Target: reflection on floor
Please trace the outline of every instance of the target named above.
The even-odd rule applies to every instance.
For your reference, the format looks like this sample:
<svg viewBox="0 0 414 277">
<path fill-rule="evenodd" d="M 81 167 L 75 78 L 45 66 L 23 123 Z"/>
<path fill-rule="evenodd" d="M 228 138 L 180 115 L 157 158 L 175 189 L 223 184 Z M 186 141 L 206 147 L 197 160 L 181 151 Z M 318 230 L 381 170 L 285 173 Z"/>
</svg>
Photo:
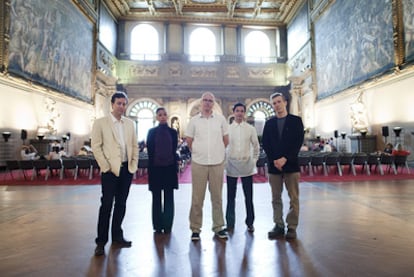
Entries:
<svg viewBox="0 0 414 277">
<path fill-rule="evenodd" d="M 297 241 L 291 242 L 284 240 L 268 240 L 267 233 L 273 226 L 269 188 L 267 183 L 256 183 L 254 189 L 254 197 L 256 216 L 255 226 L 257 230 L 252 234 L 248 233 L 244 224 L 244 207 L 242 189 L 238 188 L 236 229 L 227 242 L 215 239 L 211 230 L 211 209 L 208 192 L 205 200 L 203 230 L 200 243 L 191 242 L 188 220 L 191 192 L 191 185 L 181 185 L 179 190 L 175 192 L 176 208 L 174 226 L 171 235 L 154 235 L 151 226 L 150 193 L 146 185 L 132 186 L 124 226 L 125 236 L 133 241 L 133 247 L 121 249 L 112 247 L 110 243 L 106 246 L 106 257 L 93 257 L 100 189 L 100 185 L 45 186 L 0 186 L 1 211 L 0 226 L 1 245 L 0 250 L 0 271 L 2 276 L 307 276 L 412 276 L 414 269 L 412 259 L 414 252 L 414 180 L 405 181 L 328 183 L 301 183 L 301 215 Z M 283 196 L 288 210 L 287 195 Z M 223 194 L 225 200 L 226 191 L 224 187 Z"/>
</svg>

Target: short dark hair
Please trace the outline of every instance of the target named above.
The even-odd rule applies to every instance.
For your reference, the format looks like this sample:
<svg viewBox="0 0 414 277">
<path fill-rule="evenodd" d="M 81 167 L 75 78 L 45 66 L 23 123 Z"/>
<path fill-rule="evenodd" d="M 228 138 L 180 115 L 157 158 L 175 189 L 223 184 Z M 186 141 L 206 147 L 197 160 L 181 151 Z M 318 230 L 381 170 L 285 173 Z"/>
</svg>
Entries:
<svg viewBox="0 0 414 277">
<path fill-rule="evenodd" d="M 271 94 L 270 97 L 270 102 L 272 102 L 272 99 L 278 96 L 281 96 L 285 102 L 286 100 L 287 102 L 287 99 L 285 95 L 283 93 L 279 92 L 275 92 Z"/>
<path fill-rule="evenodd" d="M 233 113 L 237 107 L 243 107 L 245 112 L 246 110 L 246 106 L 243 104 L 239 102 L 240 103 L 236 103 L 233 107 L 233 111 L 232 109 Z"/>
<path fill-rule="evenodd" d="M 156 115 L 159 111 L 163 110 L 166 111 L 165 107 L 158 107 L 156 110 Z"/>
<path fill-rule="evenodd" d="M 115 100 L 118 98 L 125 98 L 127 101 L 128 103 L 128 98 L 125 92 L 119 91 L 118 91 L 114 93 L 111 98 L 111 103 L 115 103 Z"/>
</svg>

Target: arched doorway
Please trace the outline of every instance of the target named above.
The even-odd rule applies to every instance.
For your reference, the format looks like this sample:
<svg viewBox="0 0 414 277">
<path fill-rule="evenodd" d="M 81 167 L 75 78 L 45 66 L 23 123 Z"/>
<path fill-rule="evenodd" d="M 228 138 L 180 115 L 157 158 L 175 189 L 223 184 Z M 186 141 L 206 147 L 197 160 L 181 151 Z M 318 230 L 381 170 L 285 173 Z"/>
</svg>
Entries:
<svg viewBox="0 0 414 277">
<path fill-rule="evenodd" d="M 140 99 L 135 102 L 131 107 L 131 108 L 127 110 L 127 116 L 136 121 L 137 127 L 137 132 L 138 142 L 145 141 L 147 136 L 148 130 L 156 125 L 156 110 L 160 105 L 154 101 L 149 99 Z"/>
<path fill-rule="evenodd" d="M 264 100 L 259 100 L 254 102 L 247 107 L 246 117 L 248 122 L 255 126 L 258 135 L 261 136 L 263 131 L 264 125 L 266 120 L 276 115 L 271 104 L 268 102 Z"/>
</svg>

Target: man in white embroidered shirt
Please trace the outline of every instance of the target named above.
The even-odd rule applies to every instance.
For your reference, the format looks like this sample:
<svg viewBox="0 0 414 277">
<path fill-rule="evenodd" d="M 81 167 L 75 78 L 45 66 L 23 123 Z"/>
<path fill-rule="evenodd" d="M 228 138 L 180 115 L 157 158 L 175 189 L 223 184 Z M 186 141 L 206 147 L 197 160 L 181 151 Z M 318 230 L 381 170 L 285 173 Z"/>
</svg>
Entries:
<svg viewBox="0 0 414 277">
<path fill-rule="evenodd" d="M 254 220 L 253 191 L 253 175 L 257 172 L 256 163 L 258 159 L 260 149 L 256 129 L 245 121 L 245 116 L 246 108 L 244 104 L 240 103 L 236 103 L 233 108 L 234 121 L 229 127 L 229 143 L 227 147 L 226 180 L 227 178 L 227 202 L 226 215 L 227 229 L 229 232 L 233 231 L 235 224 L 235 202 L 238 178 L 240 177 L 245 198 L 246 216 L 245 223 L 249 232 L 253 232 L 254 228 L 253 224 Z"/>
</svg>

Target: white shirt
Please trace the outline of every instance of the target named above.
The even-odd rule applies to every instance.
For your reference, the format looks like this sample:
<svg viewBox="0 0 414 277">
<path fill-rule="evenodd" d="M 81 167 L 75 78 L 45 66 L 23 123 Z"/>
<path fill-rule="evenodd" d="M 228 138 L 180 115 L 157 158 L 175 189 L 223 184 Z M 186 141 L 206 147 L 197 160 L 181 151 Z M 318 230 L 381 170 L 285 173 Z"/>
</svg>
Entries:
<svg viewBox="0 0 414 277">
<path fill-rule="evenodd" d="M 121 151 L 122 162 L 128 161 L 125 139 L 124 134 L 124 123 L 122 118 L 121 116 L 121 120 L 117 120 L 111 113 L 110 116 L 111 114 L 112 121 L 117 132 L 117 137 L 119 141 L 120 145 Z"/>
<path fill-rule="evenodd" d="M 238 123 L 234 121 L 229 127 L 229 144 L 226 150 L 227 154 L 226 175 L 233 177 L 243 177 L 252 175 L 257 173 L 256 162 L 259 156 L 260 149 L 256 129 L 251 125 L 245 122 Z"/>
<path fill-rule="evenodd" d="M 332 152 L 332 148 L 330 144 L 325 144 L 322 150 L 322 152 Z"/>
<path fill-rule="evenodd" d="M 34 152 L 28 153 L 27 154 L 25 150 L 21 150 L 21 156 L 22 160 L 34 160 L 36 159 L 36 155 L 38 155 Z"/>
<path fill-rule="evenodd" d="M 192 146 L 192 160 L 201 165 L 216 165 L 223 162 L 225 158 L 225 147 L 223 137 L 228 134 L 228 125 L 226 120 L 223 115 L 217 114 L 213 114 L 209 117 L 204 117 L 201 113 L 193 117 L 192 117 L 186 129 L 185 136 L 189 137 L 193 139 Z"/>
</svg>

